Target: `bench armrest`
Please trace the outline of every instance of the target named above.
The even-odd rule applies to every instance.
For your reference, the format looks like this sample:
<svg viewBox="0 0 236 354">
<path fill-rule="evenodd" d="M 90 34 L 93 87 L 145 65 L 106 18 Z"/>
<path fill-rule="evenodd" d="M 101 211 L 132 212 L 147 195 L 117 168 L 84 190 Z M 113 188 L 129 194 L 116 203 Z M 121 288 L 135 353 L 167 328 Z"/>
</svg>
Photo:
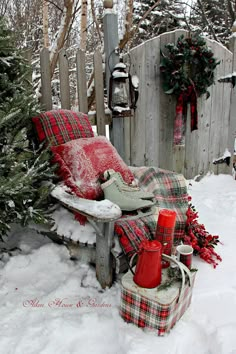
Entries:
<svg viewBox="0 0 236 354">
<path fill-rule="evenodd" d="M 86 216 L 91 219 L 98 222 L 108 222 L 116 220 L 120 218 L 122 214 L 121 209 L 115 204 L 108 200 L 97 201 L 81 198 L 73 194 L 67 193 L 65 185 L 58 185 L 51 191 L 51 196 L 57 200 L 68 209 Z"/>
</svg>

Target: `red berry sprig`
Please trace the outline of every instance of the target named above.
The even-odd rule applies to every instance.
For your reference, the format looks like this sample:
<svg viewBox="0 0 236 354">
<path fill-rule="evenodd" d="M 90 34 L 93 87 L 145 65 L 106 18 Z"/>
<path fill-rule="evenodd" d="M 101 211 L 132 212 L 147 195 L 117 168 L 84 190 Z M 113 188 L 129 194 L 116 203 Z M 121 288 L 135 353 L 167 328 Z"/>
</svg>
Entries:
<svg viewBox="0 0 236 354">
<path fill-rule="evenodd" d="M 219 236 L 209 234 L 206 230 L 204 225 L 199 223 L 197 219 L 198 219 L 198 214 L 192 204 L 190 204 L 186 213 L 187 217 L 186 226 L 186 233 L 184 237 L 184 243 L 192 246 L 194 250 L 194 254 L 199 255 L 202 259 L 208 263 L 213 265 L 214 269 L 218 265 L 218 261 L 222 261 L 221 257 L 214 251 L 214 247 L 219 243 Z M 188 199 L 191 200 L 191 197 Z"/>
</svg>

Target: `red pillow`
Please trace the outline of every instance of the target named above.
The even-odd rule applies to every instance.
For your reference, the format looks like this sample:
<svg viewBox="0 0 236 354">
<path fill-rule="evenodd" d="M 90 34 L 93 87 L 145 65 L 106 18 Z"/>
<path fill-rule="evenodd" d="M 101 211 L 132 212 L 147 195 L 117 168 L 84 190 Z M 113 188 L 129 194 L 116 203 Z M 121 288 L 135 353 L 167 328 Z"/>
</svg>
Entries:
<svg viewBox="0 0 236 354">
<path fill-rule="evenodd" d="M 70 110 L 60 109 L 62 110 L 53 110 L 42 113 L 39 116 L 32 118 L 34 124 L 37 132 L 38 136 L 40 142 L 46 141 L 46 143 L 52 146 L 57 145 L 63 144 L 71 140 L 81 138 L 88 138 L 94 136 L 91 125 L 86 114 L 79 112 L 74 112 Z"/>
<path fill-rule="evenodd" d="M 88 138 L 84 138 L 73 140 L 62 145 L 50 147 L 54 154 L 54 161 L 59 163 L 59 174 L 66 184 L 79 196 L 88 199 L 98 199 L 102 197 L 103 193 L 98 180 L 99 175 L 108 169 L 112 169 L 118 172 L 120 172 L 123 178 L 126 183 L 131 183 L 134 178 L 132 173 L 109 141 L 104 136 L 97 136 L 99 137 Z M 75 185 L 71 185 L 73 181 Z"/>
</svg>

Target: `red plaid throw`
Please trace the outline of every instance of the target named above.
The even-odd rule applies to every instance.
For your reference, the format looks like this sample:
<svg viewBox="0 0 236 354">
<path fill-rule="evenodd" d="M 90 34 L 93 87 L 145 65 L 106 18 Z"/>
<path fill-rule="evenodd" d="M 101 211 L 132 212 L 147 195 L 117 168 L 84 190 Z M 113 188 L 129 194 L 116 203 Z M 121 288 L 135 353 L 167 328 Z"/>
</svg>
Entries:
<svg viewBox="0 0 236 354">
<path fill-rule="evenodd" d="M 165 227 L 161 226 L 157 224 L 156 230 L 155 237 L 161 244 L 165 244 L 164 251 L 162 252 L 168 255 L 171 255 L 173 239 L 173 228 Z"/>
<path fill-rule="evenodd" d="M 170 331 L 170 330 L 182 316 L 190 305 L 192 296 L 192 291 L 194 283 L 195 273 L 192 276 L 193 281 L 191 286 L 185 284 L 184 293 L 181 300 L 179 302 L 179 295 L 173 292 L 173 284 L 170 290 L 173 294 L 172 297 L 168 295 L 169 299 L 171 299 L 167 304 L 165 300 L 162 301 L 160 294 L 158 301 L 155 297 L 156 297 L 153 293 L 157 292 L 157 288 L 153 289 L 142 289 L 134 284 L 132 280 L 132 276 L 129 271 L 122 279 L 121 296 L 120 315 L 126 322 L 134 324 L 139 327 L 154 331 L 161 336 Z"/>
<path fill-rule="evenodd" d="M 42 113 L 38 116 L 32 119 L 35 125 L 37 131 L 39 142 L 47 141 L 45 142 L 51 146 L 63 144 L 71 140 L 82 138 L 88 138 L 94 136 L 91 125 L 86 114 L 79 112 L 74 112 L 70 110 L 63 110 L 53 110 L 46 112 Z"/>
<path fill-rule="evenodd" d="M 186 212 L 188 208 L 188 198 L 186 182 L 182 175 L 169 171 L 152 167 L 140 167 L 132 170 L 134 176 L 138 179 L 139 183 L 143 190 L 154 193 L 155 199 L 155 205 L 160 208 L 173 210 L 176 211 L 176 222 L 174 234 L 174 242 L 177 243 L 184 237 L 186 222 Z M 131 257 L 134 252 L 138 250 L 139 244 L 143 239 L 153 239 L 155 235 L 157 221 L 152 215 L 147 217 L 143 217 L 135 220 L 121 219 L 115 222 L 115 233 L 118 237 L 126 256 Z"/>
</svg>

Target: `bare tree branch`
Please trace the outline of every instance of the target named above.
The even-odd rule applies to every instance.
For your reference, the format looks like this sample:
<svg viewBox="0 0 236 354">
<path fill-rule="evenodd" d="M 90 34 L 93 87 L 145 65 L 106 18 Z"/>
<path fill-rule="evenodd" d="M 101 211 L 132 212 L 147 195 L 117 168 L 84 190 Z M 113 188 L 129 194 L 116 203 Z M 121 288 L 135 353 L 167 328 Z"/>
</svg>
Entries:
<svg viewBox="0 0 236 354">
<path fill-rule="evenodd" d="M 99 38 L 99 39 L 102 45 L 102 39 L 101 32 L 99 26 L 99 22 L 98 24 L 97 18 L 95 12 L 94 4 L 94 0 L 91 0 L 91 3 L 92 17 L 95 24 L 96 28 Z"/>
<path fill-rule="evenodd" d="M 77 0 L 77 2 L 75 6 L 74 5 L 74 9 L 71 22 L 68 30 L 67 33 L 65 40 L 66 43 L 67 41 L 72 28 L 77 12 L 81 9 L 81 6 L 78 6 L 78 5 L 80 1 L 81 0 Z"/>
<path fill-rule="evenodd" d="M 51 0 L 44 0 L 47 2 L 51 4 L 57 8 L 60 12 L 63 12 L 63 9 L 61 8 L 55 3 Z"/>
<path fill-rule="evenodd" d="M 1 0 L 0 9 L 0 15 L 3 16 L 6 14 L 8 7 L 8 0 Z"/>
<path fill-rule="evenodd" d="M 126 32 L 123 38 L 120 42 L 119 46 L 122 50 L 124 48 L 127 43 L 131 40 L 131 43 L 133 40 L 135 35 L 138 31 L 139 27 L 141 24 L 148 16 L 153 9 L 157 7 L 160 2 L 160 0 L 158 0 L 148 9 L 138 23 L 134 29 L 129 31 L 130 32 Z"/>
<path fill-rule="evenodd" d="M 232 6 L 232 2 L 230 0 L 226 0 L 226 3 L 228 10 L 231 20 L 231 26 L 232 26 L 235 20 L 235 13 Z"/>
<path fill-rule="evenodd" d="M 126 16 L 126 21 L 125 28 L 127 34 L 128 32 L 128 35 L 131 31 L 133 23 L 133 0 L 128 0 L 128 10 Z"/>
<path fill-rule="evenodd" d="M 82 0 L 81 12 L 80 23 L 80 49 L 84 50 L 86 51 L 87 33 L 87 11 L 87 0 Z"/>
<path fill-rule="evenodd" d="M 212 25 L 208 19 L 206 15 L 204 7 L 201 0 L 197 0 L 197 2 L 202 13 L 202 16 L 204 21 L 207 25 L 208 26 L 210 31 L 212 34 L 214 39 L 218 42 L 219 42 L 219 41 L 215 33 L 214 29 Z"/>
<path fill-rule="evenodd" d="M 50 60 L 51 77 L 52 77 L 56 66 L 60 49 L 62 49 L 64 45 L 67 34 L 71 24 L 72 18 L 72 14 L 74 2 L 74 0 L 64 0 L 64 6 L 63 13 L 61 21 L 61 26 L 59 30 L 59 32 L 55 41 L 51 49 Z"/>
</svg>

